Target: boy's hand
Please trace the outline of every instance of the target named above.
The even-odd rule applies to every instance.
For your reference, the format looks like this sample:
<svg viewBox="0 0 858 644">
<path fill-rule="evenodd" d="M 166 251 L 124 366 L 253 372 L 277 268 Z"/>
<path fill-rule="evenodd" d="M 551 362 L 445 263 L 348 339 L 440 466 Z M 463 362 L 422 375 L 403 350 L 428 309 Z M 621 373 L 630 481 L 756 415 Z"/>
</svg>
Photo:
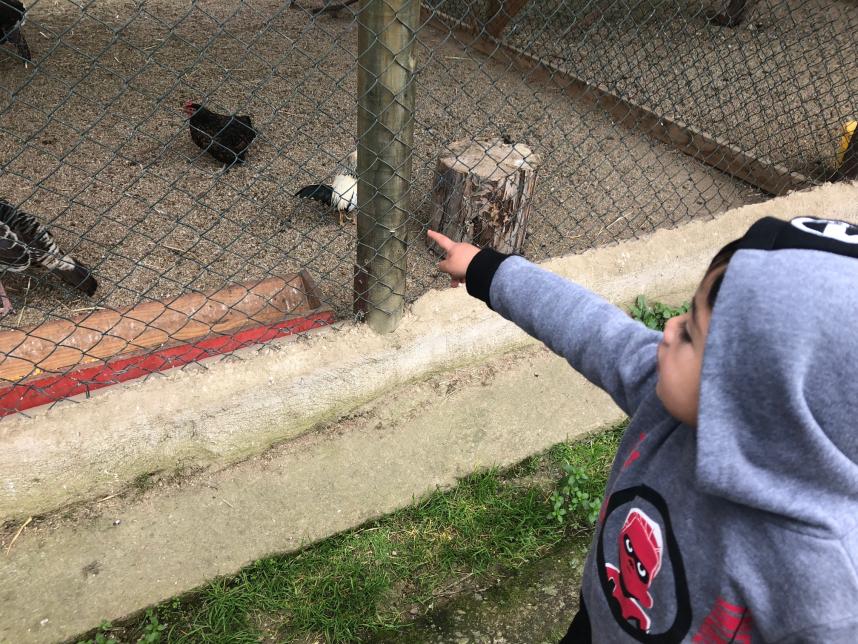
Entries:
<svg viewBox="0 0 858 644">
<path fill-rule="evenodd" d="M 480 252 L 479 248 L 471 244 L 455 242 L 444 235 L 429 229 L 427 233 L 429 238 L 439 245 L 446 254 L 446 258 L 438 264 L 438 269 L 451 275 L 451 287 L 457 287 L 460 283 L 464 283 L 467 269 L 474 256 Z"/>
</svg>

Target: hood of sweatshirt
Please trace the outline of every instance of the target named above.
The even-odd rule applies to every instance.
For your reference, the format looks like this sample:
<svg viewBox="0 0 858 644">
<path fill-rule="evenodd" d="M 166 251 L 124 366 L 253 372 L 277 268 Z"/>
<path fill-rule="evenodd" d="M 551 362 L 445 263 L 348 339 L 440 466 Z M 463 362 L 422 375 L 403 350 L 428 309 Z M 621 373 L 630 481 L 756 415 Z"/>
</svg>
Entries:
<svg viewBox="0 0 858 644">
<path fill-rule="evenodd" d="M 696 473 L 701 490 L 812 530 L 843 534 L 858 525 L 855 503 L 858 498 L 858 228 L 845 223 L 801 218 L 787 223 L 769 219 L 766 243 L 751 243 L 736 252 L 729 263 L 713 311 L 703 359 L 698 425 Z"/>
</svg>

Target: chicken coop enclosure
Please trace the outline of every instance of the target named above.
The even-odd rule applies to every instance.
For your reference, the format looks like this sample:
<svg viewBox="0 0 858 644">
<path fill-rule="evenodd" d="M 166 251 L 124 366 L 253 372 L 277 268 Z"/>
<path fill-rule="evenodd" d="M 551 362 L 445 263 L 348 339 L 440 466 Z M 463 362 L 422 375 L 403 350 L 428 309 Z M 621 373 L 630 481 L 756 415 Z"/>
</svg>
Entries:
<svg viewBox="0 0 858 644">
<path fill-rule="evenodd" d="M 424 239 L 436 195 L 436 163 L 459 142 L 495 140 L 530 149 L 540 160 L 521 253 L 536 261 L 630 238 L 820 182 L 858 177 L 852 134 L 858 117 L 858 7 L 850 0 L 586 0 L 388 0 L 92 1 L 0 0 L 0 200 L 5 201 L 0 242 L 0 279 L 8 296 L 8 311 L 0 321 L 0 415 L 131 377 L 142 376 L 366 312 L 357 306 L 370 282 L 387 277 L 356 269 L 359 259 L 383 256 L 403 268 L 402 301 L 446 284 Z M 214 157 L 233 116 L 249 117 L 253 135 L 230 163 Z M 199 106 L 228 117 L 209 124 L 208 151 L 198 147 Z M 382 76 L 401 71 L 383 109 L 373 112 Z M 396 225 L 375 218 L 384 207 L 397 212 Z M 87 274 L 98 282 L 94 294 L 82 284 Z M 388 58 L 368 55 L 381 45 Z M 396 35 L 396 52 L 382 32 Z"/>
</svg>

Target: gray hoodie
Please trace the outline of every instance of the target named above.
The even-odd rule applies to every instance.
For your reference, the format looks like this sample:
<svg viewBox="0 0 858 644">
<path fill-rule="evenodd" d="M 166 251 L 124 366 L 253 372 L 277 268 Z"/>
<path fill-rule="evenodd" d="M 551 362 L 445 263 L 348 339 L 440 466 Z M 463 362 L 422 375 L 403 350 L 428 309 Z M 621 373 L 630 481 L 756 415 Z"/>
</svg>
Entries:
<svg viewBox="0 0 858 644">
<path fill-rule="evenodd" d="M 606 496 L 585 568 L 582 592 L 595 642 L 797 642 L 858 643 L 858 332 L 858 259 L 816 250 L 797 249 L 765 250 L 743 249 L 731 259 L 713 313 L 704 354 L 698 429 L 674 421 L 656 396 L 656 348 L 662 337 L 598 296 L 523 259 L 482 251 L 468 269 L 468 290 L 562 356 L 592 382 L 607 391 L 631 419 L 609 477 Z"/>
</svg>

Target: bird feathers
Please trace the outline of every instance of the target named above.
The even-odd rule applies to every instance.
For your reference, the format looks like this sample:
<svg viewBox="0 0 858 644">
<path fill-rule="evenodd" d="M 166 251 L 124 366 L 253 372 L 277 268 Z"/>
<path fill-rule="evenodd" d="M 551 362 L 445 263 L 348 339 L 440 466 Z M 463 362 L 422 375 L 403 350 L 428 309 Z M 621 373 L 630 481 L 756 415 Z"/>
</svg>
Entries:
<svg viewBox="0 0 858 644">
<path fill-rule="evenodd" d="M 331 206 L 333 194 L 333 188 L 331 185 L 323 184 L 312 184 L 299 189 L 295 194 L 296 197 L 315 200 Z"/>
<path fill-rule="evenodd" d="M 340 214 L 340 225 L 343 225 L 343 218 L 346 213 L 350 213 L 357 208 L 357 179 L 354 175 L 357 163 L 357 151 L 353 151 L 344 162 L 337 163 L 338 173 L 334 176 L 331 184 L 312 184 L 299 189 L 294 195 L 301 198 L 309 198 L 326 204 L 337 209 Z"/>
<path fill-rule="evenodd" d="M 357 180 L 351 175 L 336 175 L 333 181 L 333 185 L 323 184 L 313 184 L 303 187 L 294 194 L 298 197 L 312 199 L 341 210 L 352 211 L 356 206 L 356 190 Z"/>
<path fill-rule="evenodd" d="M 244 115 L 223 115 L 213 112 L 198 104 L 187 102 L 184 107 L 190 116 L 189 124 L 191 138 L 196 145 L 217 160 L 229 166 L 245 161 L 247 150 L 257 134 L 253 127 L 251 117 Z"/>
<path fill-rule="evenodd" d="M 53 273 L 72 286 L 90 296 L 94 294 L 98 285 L 89 268 L 61 250 L 50 231 L 33 217 L 0 199 L 0 269 L 13 272 L 24 272 L 35 266 L 39 266 Z"/>
<path fill-rule="evenodd" d="M 19 56 L 27 61 L 31 61 L 31 54 L 27 42 L 20 30 L 21 25 L 23 25 L 26 12 L 24 5 L 18 0 L 0 0 L 0 45 L 7 42 L 16 46 Z"/>
<path fill-rule="evenodd" d="M 332 194 L 331 205 L 340 210 L 352 211 L 357 205 L 357 180 L 354 176 L 339 174 L 334 177 L 332 188 Z"/>
</svg>

